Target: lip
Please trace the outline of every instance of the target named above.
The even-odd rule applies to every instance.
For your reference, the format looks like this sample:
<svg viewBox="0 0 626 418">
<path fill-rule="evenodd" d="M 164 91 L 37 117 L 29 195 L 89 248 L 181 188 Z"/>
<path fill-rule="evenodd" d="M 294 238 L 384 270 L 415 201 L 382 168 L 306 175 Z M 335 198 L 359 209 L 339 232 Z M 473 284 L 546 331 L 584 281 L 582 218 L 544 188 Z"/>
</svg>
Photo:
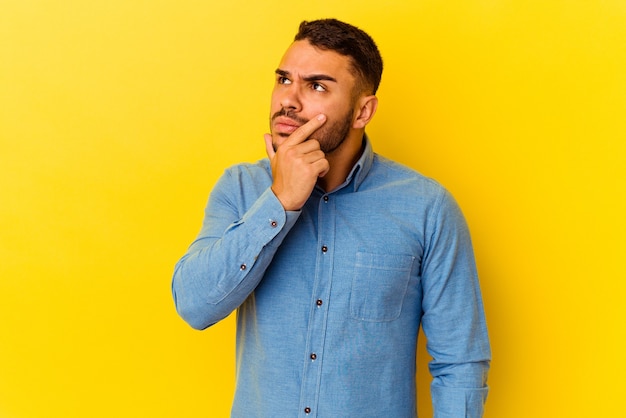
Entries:
<svg viewBox="0 0 626 418">
<path fill-rule="evenodd" d="M 277 133 L 288 133 L 288 134 L 292 133 L 302 125 L 287 117 L 282 116 L 278 117 L 274 120 L 274 128 Z"/>
</svg>

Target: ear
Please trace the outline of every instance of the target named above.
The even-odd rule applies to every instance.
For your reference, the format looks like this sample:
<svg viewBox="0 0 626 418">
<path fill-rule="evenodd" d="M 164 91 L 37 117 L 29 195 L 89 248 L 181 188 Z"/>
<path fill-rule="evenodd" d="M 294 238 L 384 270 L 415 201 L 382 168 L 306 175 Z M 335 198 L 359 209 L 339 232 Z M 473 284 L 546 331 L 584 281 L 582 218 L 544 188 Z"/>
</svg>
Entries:
<svg viewBox="0 0 626 418">
<path fill-rule="evenodd" d="M 363 129 L 370 121 L 373 117 L 376 111 L 378 104 L 378 98 L 374 95 L 360 97 L 358 101 L 358 107 L 356 110 L 355 118 L 352 127 L 355 129 Z"/>
</svg>

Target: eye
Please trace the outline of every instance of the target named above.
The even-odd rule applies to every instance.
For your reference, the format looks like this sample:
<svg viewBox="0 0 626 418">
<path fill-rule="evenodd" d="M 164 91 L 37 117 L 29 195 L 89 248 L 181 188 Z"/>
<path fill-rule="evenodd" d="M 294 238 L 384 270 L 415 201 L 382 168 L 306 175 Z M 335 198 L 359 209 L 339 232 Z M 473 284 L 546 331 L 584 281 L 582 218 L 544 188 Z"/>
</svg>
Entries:
<svg viewBox="0 0 626 418">
<path fill-rule="evenodd" d="M 311 86 L 314 91 L 321 92 L 325 92 L 326 90 L 325 86 L 319 83 L 315 82 L 311 84 Z"/>
<path fill-rule="evenodd" d="M 278 84 L 291 84 L 291 80 L 290 80 L 286 77 L 282 76 L 278 76 L 277 81 Z"/>
</svg>

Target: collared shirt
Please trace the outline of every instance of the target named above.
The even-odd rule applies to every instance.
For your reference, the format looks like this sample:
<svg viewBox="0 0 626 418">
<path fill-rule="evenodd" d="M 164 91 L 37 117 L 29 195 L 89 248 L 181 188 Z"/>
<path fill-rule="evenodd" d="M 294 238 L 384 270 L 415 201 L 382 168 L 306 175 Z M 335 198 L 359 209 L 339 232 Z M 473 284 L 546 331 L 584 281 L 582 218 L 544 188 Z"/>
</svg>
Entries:
<svg viewBox="0 0 626 418">
<path fill-rule="evenodd" d="M 329 194 L 316 187 L 301 211 L 286 212 L 271 190 L 272 176 L 268 159 L 227 169 L 211 193 L 201 231 L 175 269 L 172 286 L 177 311 L 192 327 L 203 330 L 237 310 L 237 378 L 232 417 L 343 417 L 416 417 L 416 345 L 420 323 L 427 338 L 427 349 L 432 358 L 429 367 L 434 379 L 431 388 L 435 418 L 481 417 L 487 393 L 486 381 L 490 358 L 490 350 L 471 242 L 465 220 L 452 196 L 438 183 L 374 153 L 366 136 L 364 152 L 343 184 Z"/>
</svg>

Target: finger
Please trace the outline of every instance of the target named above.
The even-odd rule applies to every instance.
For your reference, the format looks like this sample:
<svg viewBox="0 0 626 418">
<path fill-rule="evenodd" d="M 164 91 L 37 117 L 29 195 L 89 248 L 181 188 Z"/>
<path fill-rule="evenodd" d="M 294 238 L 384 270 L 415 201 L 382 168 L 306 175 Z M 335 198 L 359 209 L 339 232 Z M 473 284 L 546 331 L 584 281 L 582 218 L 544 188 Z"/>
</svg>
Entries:
<svg viewBox="0 0 626 418">
<path fill-rule="evenodd" d="M 300 157 L 300 161 L 308 165 L 311 165 L 314 171 L 321 177 L 327 173 L 329 169 L 329 163 L 326 157 L 324 152 L 320 150 L 316 150 L 305 154 Z"/>
<path fill-rule="evenodd" d="M 327 117 L 323 114 L 320 114 L 313 118 L 293 132 L 285 142 L 284 144 L 296 145 L 308 139 L 311 134 L 312 134 L 325 123 Z"/>
<path fill-rule="evenodd" d="M 309 137 L 310 138 L 306 141 L 296 145 L 294 145 L 300 153 L 308 153 L 313 152 L 317 150 L 320 150 L 321 147 L 319 143 L 316 139 Z"/>
<path fill-rule="evenodd" d="M 315 151 L 307 152 L 300 156 L 301 161 L 302 161 L 309 164 L 317 162 L 317 161 L 325 159 L 325 154 L 320 150 L 313 150 Z"/>
<path fill-rule="evenodd" d="M 273 145 L 273 142 L 272 135 L 267 133 L 263 135 L 265 136 L 264 137 L 266 148 L 266 152 L 270 160 L 274 158 L 275 153 Z"/>
<path fill-rule="evenodd" d="M 327 159 L 323 158 L 314 163 L 317 169 L 318 173 L 318 177 L 324 177 L 328 172 L 330 168 L 330 167 L 329 163 Z"/>
</svg>

